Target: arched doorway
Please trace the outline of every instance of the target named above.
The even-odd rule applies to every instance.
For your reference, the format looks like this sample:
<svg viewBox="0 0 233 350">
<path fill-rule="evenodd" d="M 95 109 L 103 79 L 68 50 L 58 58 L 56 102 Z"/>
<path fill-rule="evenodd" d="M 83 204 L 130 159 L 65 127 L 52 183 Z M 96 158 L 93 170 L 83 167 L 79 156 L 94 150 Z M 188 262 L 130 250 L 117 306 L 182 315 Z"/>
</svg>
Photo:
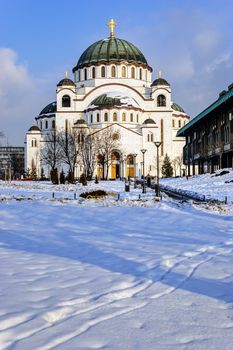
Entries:
<svg viewBox="0 0 233 350">
<path fill-rule="evenodd" d="M 129 177 L 135 177 L 134 164 L 134 159 L 132 155 L 131 154 L 127 156 L 126 165 L 126 176 Z"/>
<path fill-rule="evenodd" d="M 120 177 L 120 153 L 118 151 L 114 151 L 111 156 L 111 179 L 116 179 Z"/>
</svg>

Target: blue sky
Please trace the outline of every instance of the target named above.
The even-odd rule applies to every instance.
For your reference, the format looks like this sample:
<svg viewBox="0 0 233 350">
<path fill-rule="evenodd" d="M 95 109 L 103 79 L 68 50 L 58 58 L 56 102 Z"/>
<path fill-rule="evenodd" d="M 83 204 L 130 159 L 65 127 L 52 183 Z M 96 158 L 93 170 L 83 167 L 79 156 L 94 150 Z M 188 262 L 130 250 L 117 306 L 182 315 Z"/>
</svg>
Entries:
<svg viewBox="0 0 233 350">
<path fill-rule="evenodd" d="M 174 0 L 117 1 L 93 0 L 86 1 L 70 0 L 0 0 L 0 130 L 3 130 L 8 139 L 9 144 L 23 145 L 25 132 L 34 123 L 34 119 L 43 107 L 55 99 L 55 91 L 57 82 L 63 77 L 66 70 L 71 72 L 80 55 L 89 45 L 95 41 L 108 36 L 108 29 L 106 25 L 110 18 L 114 18 L 118 24 L 116 31 L 116 36 L 129 40 L 141 49 L 154 71 L 154 77 L 161 68 L 165 78 L 171 83 L 173 101 L 178 103 L 193 117 L 214 100 L 218 97 L 218 93 L 233 82 L 233 55 L 232 24 L 233 2 L 229 0 L 198 0 L 194 1 Z M 6 144 L 6 137 L 1 143 Z"/>
</svg>

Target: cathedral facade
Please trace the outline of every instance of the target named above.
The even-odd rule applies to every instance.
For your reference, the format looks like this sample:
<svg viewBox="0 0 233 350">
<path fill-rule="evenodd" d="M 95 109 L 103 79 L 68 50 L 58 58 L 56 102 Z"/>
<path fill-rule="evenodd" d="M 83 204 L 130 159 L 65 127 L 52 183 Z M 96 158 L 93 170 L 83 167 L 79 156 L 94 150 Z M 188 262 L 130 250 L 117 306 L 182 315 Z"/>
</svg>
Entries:
<svg viewBox="0 0 233 350">
<path fill-rule="evenodd" d="M 91 45 L 82 54 L 73 70 L 73 79 L 69 79 L 67 75 L 57 84 L 56 95 L 56 101 L 46 106 L 36 118 L 36 124 L 29 129 L 26 135 L 26 153 L 25 169 L 35 168 L 39 177 L 42 166 L 40 154 L 45 142 L 46 136 L 49 132 L 78 127 L 87 127 L 90 133 L 98 131 L 100 135 L 103 130 L 111 126 L 119 137 L 119 148 L 113 152 L 109 173 L 109 178 L 115 179 L 121 176 L 127 176 L 138 177 L 149 174 L 152 176 L 156 175 L 156 147 L 154 142 L 160 142 L 159 155 L 161 162 L 166 153 L 172 161 L 177 157 L 182 157 L 183 149 L 185 142 L 184 138 L 176 136 L 178 130 L 188 122 L 189 117 L 180 106 L 172 101 L 170 84 L 159 73 L 157 79 L 152 80 L 152 69 L 142 52 L 130 42 L 115 37 L 114 32 L 115 23 L 112 19 L 109 23 L 110 31 L 110 36 Z M 82 164 L 76 164 L 76 174 L 77 178 L 82 171 Z M 101 174 L 101 165 L 97 165 L 95 173 Z"/>
</svg>

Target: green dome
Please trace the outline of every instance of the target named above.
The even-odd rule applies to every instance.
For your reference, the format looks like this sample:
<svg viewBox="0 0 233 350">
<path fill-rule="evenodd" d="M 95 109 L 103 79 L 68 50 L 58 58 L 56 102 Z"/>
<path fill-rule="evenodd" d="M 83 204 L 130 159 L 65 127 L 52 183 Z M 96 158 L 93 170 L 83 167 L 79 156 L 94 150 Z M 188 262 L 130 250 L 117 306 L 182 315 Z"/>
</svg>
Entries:
<svg viewBox="0 0 233 350">
<path fill-rule="evenodd" d="M 180 112 L 185 113 L 185 112 L 181 106 L 175 103 L 173 103 L 171 107 L 174 111 L 176 111 Z"/>
<path fill-rule="evenodd" d="M 132 63 L 141 64 L 145 66 L 149 66 L 148 65 L 147 61 L 142 52 L 131 43 L 125 40 L 113 37 L 109 37 L 109 38 L 98 41 L 93 44 L 86 49 L 81 56 L 77 64 L 73 69 L 73 72 L 80 68 L 94 64 L 102 63 L 119 62 L 126 61 Z"/>
</svg>

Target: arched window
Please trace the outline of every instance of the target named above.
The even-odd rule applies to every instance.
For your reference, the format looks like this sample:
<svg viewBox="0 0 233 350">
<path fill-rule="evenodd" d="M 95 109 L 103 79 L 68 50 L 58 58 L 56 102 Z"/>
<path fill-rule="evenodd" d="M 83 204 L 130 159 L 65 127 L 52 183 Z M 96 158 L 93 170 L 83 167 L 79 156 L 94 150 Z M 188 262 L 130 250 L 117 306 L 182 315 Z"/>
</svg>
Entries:
<svg viewBox="0 0 233 350">
<path fill-rule="evenodd" d="M 92 67 L 92 77 L 94 80 L 96 76 L 96 72 L 95 67 Z"/>
<path fill-rule="evenodd" d="M 147 82 L 147 69 L 145 72 L 145 79 Z"/>
<path fill-rule="evenodd" d="M 111 66 L 111 77 L 116 77 L 116 67 L 115 66 Z"/>
<path fill-rule="evenodd" d="M 149 142 L 153 142 L 153 133 L 151 132 L 150 131 L 147 135 L 147 141 Z"/>
<path fill-rule="evenodd" d="M 107 111 L 104 115 L 104 121 L 107 122 L 108 122 L 108 115 Z"/>
<path fill-rule="evenodd" d="M 37 143 L 36 139 L 33 139 L 31 143 L 32 147 L 37 147 Z"/>
<path fill-rule="evenodd" d="M 126 120 L 126 113 L 124 111 L 122 114 L 122 122 L 125 122 Z"/>
<path fill-rule="evenodd" d="M 142 68 L 140 68 L 139 71 L 139 79 L 142 80 Z"/>
<path fill-rule="evenodd" d="M 133 114 L 134 113 L 130 113 L 130 122 L 133 122 L 134 121 Z"/>
<path fill-rule="evenodd" d="M 64 95 L 62 98 L 62 107 L 70 107 L 71 103 L 70 96 L 68 95 Z"/>
<path fill-rule="evenodd" d="M 82 80 L 81 79 L 81 73 L 79 69 L 78 71 L 78 81 Z"/>
<path fill-rule="evenodd" d="M 91 114 L 90 118 L 90 122 L 93 123 L 93 115 Z"/>
<path fill-rule="evenodd" d="M 137 123 L 139 123 L 139 115 L 137 113 Z"/>
<path fill-rule="evenodd" d="M 124 79 L 126 76 L 126 67 L 124 66 L 122 66 L 121 71 L 121 75 Z"/>
<path fill-rule="evenodd" d="M 105 66 L 102 66 L 101 69 L 101 76 L 102 78 L 106 76 Z"/>
<path fill-rule="evenodd" d="M 55 120 L 52 120 L 52 128 L 55 129 Z"/>
<path fill-rule="evenodd" d="M 48 129 L 48 121 L 46 119 L 45 124 L 45 128 Z"/>
<path fill-rule="evenodd" d="M 98 124 L 100 121 L 100 115 L 101 114 L 97 113 L 97 118 L 96 116 L 97 122 Z"/>
<path fill-rule="evenodd" d="M 43 125 L 42 121 L 40 121 L 40 129 L 42 129 Z"/>
<path fill-rule="evenodd" d="M 174 129 L 175 125 L 175 120 L 173 118 L 172 122 L 172 126 Z"/>
<path fill-rule="evenodd" d="M 84 80 L 87 80 L 87 69 L 85 67 L 84 72 Z"/>
<path fill-rule="evenodd" d="M 166 106 L 166 97 L 165 96 L 161 94 L 161 96 L 160 94 L 157 98 L 157 105 L 158 107 L 162 107 Z"/>
<path fill-rule="evenodd" d="M 135 78 L 135 69 L 133 66 L 131 69 L 131 78 Z"/>
<path fill-rule="evenodd" d="M 180 129 L 181 125 L 181 120 L 179 120 L 178 122 L 178 126 Z"/>
<path fill-rule="evenodd" d="M 115 111 L 113 114 L 113 121 L 117 121 L 117 113 Z"/>
</svg>

